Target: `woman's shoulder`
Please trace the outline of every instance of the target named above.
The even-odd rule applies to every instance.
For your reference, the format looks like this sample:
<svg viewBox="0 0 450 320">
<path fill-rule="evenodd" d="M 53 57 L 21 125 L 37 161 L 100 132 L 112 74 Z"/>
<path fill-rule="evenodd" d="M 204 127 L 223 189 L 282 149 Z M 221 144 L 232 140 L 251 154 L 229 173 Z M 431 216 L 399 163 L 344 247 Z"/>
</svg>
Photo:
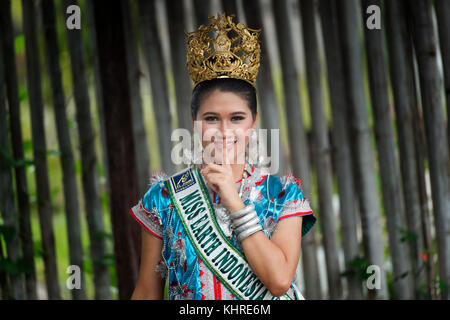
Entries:
<svg viewBox="0 0 450 320">
<path fill-rule="evenodd" d="M 267 187 L 269 191 L 270 198 L 274 200 L 276 199 L 277 203 L 304 199 L 302 188 L 302 184 L 301 180 L 290 173 L 288 173 L 280 176 L 268 174 L 265 180 L 267 181 Z"/>
<path fill-rule="evenodd" d="M 276 192 L 277 192 L 278 202 L 282 205 L 282 209 L 278 218 L 278 222 L 285 219 L 295 217 L 303 217 L 302 230 L 302 237 L 306 235 L 315 224 L 317 219 L 311 207 L 308 199 L 304 195 L 302 187 L 302 182 L 300 178 L 296 177 L 293 174 L 289 173 L 274 179 L 277 188 Z"/>
<path fill-rule="evenodd" d="M 168 179 L 167 175 L 161 172 L 153 174 L 150 180 L 148 189 L 144 195 L 135 206 L 130 209 L 130 213 L 148 232 L 162 240 L 163 228 L 166 221 L 167 213 L 170 208 L 171 203 L 167 191 L 164 186 L 164 181 Z"/>
<path fill-rule="evenodd" d="M 162 191 L 161 190 L 165 188 L 164 183 L 169 177 L 166 173 L 162 172 L 155 172 L 157 173 L 153 173 L 149 181 L 147 192 L 145 193 L 144 198 L 147 198 L 158 195 L 158 193 Z"/>
<path fill-rule="evenodd" d="M 162 172 L 158 172 L 151 175 L 148 188 L 141 201 L 144 207 L 149 210 L 156 208 L 159 211 L 163 211 L 169 209 L 171 202 L 168 192 L 165 186 L 165 181 L 169 179 L 169 177 L 166 173 Z"/>
</svg>

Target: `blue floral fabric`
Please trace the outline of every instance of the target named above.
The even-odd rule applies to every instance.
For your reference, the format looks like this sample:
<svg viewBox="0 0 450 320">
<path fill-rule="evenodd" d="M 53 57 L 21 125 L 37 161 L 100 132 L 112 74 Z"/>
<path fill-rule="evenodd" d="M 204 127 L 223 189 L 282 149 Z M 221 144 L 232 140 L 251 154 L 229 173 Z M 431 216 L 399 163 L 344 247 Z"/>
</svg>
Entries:
<svg viewBox="0 0 450 320">
<path fill-rule="evenodd" d="M 228 291 L 202 263 L 187 236 L 166 189 L 163 181 L 169 177 L 162 174 L 153 176 L 152 185 L 139 203 L 129 211 L 149 232 L 163 241 L 162 260 L 157 267 L 163 276 L 168 276 L 169 290 L 169 299 L 234 299 L 233 295 Z M 262 168 L 250 167 L 247 171 L 248 177 L 236 185 L 237 189 L 242 191 L 241 197 L 245 205 L 253 202 L 265 235 L 270 238 L 276 227 L 277 223 L 281 220 L 299 216 L 303 217 L 302 224 L 302 237 L 306 235 L 316 222 L 316 218 L 303 194 L 301 187 L 301 181 L 290 175 L 279 177 L 265 173 Z M 244 253 L 234 233 L 229 227 L 230 221 L 226 221 L 228 213 L 225 207 L 221 205 L 219 196 L 208 188 L 219 224 L 234 246 Z M 287 294 L 296 299 L 294 285 Z"/>
</svg>

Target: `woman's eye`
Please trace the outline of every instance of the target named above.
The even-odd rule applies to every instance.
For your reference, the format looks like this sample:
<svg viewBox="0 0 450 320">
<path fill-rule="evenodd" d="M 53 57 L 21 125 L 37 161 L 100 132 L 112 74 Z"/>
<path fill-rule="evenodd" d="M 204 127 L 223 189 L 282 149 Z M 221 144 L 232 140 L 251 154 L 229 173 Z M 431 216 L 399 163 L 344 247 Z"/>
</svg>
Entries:
<svg viewBox="0 0 450 320">
<path fill-rule="evenodd" d="M 230 119 L 233 121 L 237 121 L 244 120 L 244 117 L 242 116 L 234 116 Z"/>
<path fill-rule="evenodd" d="M 211 116 L 207 116 L 209 117 L 205 117 L 204 120 L 207 121 L 216 121 L 217 119 L 217 117 Z"/>
</svg>

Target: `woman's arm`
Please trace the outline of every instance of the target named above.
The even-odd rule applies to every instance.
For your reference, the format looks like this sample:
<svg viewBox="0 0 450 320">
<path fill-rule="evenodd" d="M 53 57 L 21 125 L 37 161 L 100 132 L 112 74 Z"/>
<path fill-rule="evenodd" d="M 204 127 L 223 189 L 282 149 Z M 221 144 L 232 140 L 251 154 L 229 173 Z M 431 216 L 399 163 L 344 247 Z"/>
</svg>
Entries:
<svg viewBox="0 0 450 320">
<path fill-rule="evenodd" d="M 287 292 L 294 277 L 300 255 L 301 241 L 301 233 L 302 217 L 294 217 L 282 220 L 277 225 L 272 235 L 271 239 L 267 238 L 261 230 L 242 240 L 241 245 L 244 251 L 246 258 L 252 269 L 259 278 L 274 296 L 281 296 Z"/>
<path fill-rule="evenodd" d="M 131 298 L 133 300 L 163 300 L 165 282 L 156 270 L 156 266 L 162 258 L 161 253 L 163 242 L 158 238 L 152 235 L 143 228 L 142 227 L 142 232 L 141 260 L 140 269 L 137 283 Z"/>
<path fill-rule="evenodd" d="M 270 240 L 265 236 L 263 232 L 259 231 L 243 240 L 241 244 L 245 255 L 252 269 L 258 277 L 270 291 L 275 296 L 280 296 L 287 292 L 294 277 L 300 254 L 302 222 L 302 217 L 291 217 L 293 218 L 284 219 L 278 223 Z M 220 165 L 210 164 L 202 169 L 202 173 L 212 189 L 220 195 L 224 206 L 232 213 L 242 209 L 245 207 L 237 192 L 231 168 L 228 164 Z"/>
</svg>

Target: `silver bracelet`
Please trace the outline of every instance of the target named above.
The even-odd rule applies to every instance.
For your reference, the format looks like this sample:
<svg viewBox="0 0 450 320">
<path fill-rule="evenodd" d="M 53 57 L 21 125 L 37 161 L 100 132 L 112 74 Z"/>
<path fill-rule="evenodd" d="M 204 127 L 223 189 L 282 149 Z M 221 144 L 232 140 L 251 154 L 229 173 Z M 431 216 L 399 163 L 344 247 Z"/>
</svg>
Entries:
<svg viewBox="0 0 450 320">
<path fill-rule="evenodd" d="M 259 225 L 259 219 L 256 215 L 256 217 L 254 217 L 246 223 L 241 225 L 241 226 L 235 229 L 236 234 L 238 235 L 246 230 L 251 228 L 256 225 Z"/>
<path fill-rule="evenodd" d="M 240 218 L 236 221 L 231 224 L 232 228 L 235 229 L 239 227 L 245 223 L 249 221 L 255 217 L 257 217 L 256 211 L 254 210 L 252 211 Z"/>
<path fill-rule="evenodd" d="M 240 242 L 251 235 L 257 232 L 262 230 L 262 228 L 260 224 L 258 224 L 254 226 L 253 227 L 246 230 L 240 233 L 237 237 Z"/>
<path fill-rule="evenodd" d="M 236 219 L 240 218 L 255 209 L 253 204 L 251 203 L 244 208 L 238 211 L 231 213 L 230 212 L 230 217 L 232 221 Z"/>
</svg>

